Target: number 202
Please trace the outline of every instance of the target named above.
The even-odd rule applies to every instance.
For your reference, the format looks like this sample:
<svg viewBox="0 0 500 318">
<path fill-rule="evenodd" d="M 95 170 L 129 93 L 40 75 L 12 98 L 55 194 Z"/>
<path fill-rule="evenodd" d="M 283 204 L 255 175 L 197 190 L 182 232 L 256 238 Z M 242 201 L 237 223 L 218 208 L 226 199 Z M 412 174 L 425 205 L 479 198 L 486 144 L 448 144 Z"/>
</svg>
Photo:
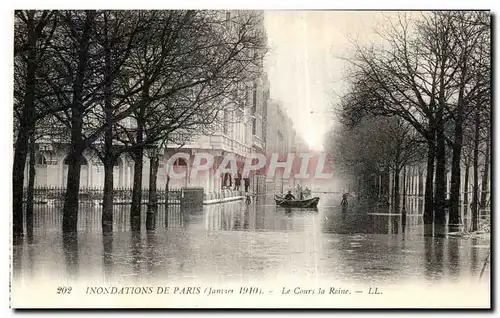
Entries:
<svg viewBox="0 0 500 318">
<path fill-rule="evenodd" d="M 72 290 L 72 287 L 57 287 L 57 294 L 70 294 Z"/>
</svg>

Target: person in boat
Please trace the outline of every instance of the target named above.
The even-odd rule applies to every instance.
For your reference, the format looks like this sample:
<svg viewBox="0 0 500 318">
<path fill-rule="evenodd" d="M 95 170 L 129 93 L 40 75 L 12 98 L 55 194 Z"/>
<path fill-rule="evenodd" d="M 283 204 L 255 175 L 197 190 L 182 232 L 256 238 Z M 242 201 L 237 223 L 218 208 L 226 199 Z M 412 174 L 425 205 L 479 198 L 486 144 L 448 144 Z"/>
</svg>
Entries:
<svg viewBox="0 0 500 318">
<path fill-rule="evenodd" d="M 291 192 L 290 189 L 286 195 L 285 195 L 284 199 L 287 200 L 295 200 L 295 198 Z"/>
<path fill-rule="evenodd" d="M 305 195 L 306 197 L 310 197 L 311 195 L 311 191 L 306 185 L 305 191 L 304 189 Z"/>
</svg>

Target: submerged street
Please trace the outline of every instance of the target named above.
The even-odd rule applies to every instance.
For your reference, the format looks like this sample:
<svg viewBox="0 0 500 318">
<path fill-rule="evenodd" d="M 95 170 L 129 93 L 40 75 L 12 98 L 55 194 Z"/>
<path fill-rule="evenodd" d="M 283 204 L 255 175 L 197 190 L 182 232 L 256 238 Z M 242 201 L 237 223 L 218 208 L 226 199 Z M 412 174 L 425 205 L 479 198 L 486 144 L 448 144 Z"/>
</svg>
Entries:
<svg viewBox="0 0 500 318">
<path fill-rule="evenodd" d="M 78 236 L 63 239 L 61 232 L 62 216 L 58 206 L 38 205 L 35 212 L 33 233 L 20 244 L 13 246 L 13 283 L 28 284 L 39 279 L 67 282 L 76 279 L 115 284 L 153 282 L 158 284 L 190 281 L 200 283 L 253 282 L 286 279 L 293 276 L 308 282 L 333 281 L 366 284 L 387 283 L 399 283 L 416 280 L 429 283 L 444 282 L 477 282 L 488 252 L 489 238 L 435 238 L 423 236 L 422 217 L 409 209 L 405 227 L 400 217 L 374 208 L 355 208 L 353 203 L 345 212 L 340 208 L 340 198 L 323 194 L 317 210 L 284 209 L 276 207 L 272 198 L 259 198 L 247 207 L 242 201 L 204 206 L 202 211 L 181 211 L 178 205 L 171 205 L 167 214 L 163 206 L 157 216 L 157 231 L 136 233 L 129 232 L 129 209 L 124 206 L 116 206 L 114 216 L 114 234 L 108 236 L 101 233 L 101 207 L 91 207 L 79 213 Z M 480 281 L 489 285 L 489 265 Z M 408 199 L 410 205 L 417 206 L 416 199 Z"/>
<path fill-rule="evenodd" d="M 239 10 L 224 8 L 213 10 L 14 10 L 13 15 L 13 119 L 8 134 L 13 133 L 11 219 L 11 308 L 491 308 L 492 157 L 491 40 L 491 12 L 487 10 L 431 11 Z"/>
</svg>

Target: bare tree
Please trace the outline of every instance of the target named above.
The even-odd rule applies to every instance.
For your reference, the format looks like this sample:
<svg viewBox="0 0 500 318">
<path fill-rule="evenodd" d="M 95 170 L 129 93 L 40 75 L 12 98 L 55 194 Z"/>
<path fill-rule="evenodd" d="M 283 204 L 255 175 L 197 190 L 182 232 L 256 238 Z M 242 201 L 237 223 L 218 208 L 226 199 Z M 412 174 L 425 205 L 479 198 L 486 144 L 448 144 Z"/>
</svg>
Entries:
<svg viewBox="0 0 500 318">
<path fill-rule="evenodd" d="M 427 171 L 424 218 L 425 224 L 432 224 L 434 220 L 439 224 L 445 224 L 444 204 L 446 180 L 445 176 L 446 166 L 446 144 L 454 144 L 446 134 L 448 122 L 463 115 L 462 110 L 456 106 L 478 93 L 478 87 L 470 77 L 468 73 L 460 79 L 461 72 L 457 60 L 463 61 L 465 57 L 469 58 L 471 54 L 463 53 L 464 57 L 456 58 L 461 46 L 460 38 L 457 34 L 463 35 L 463 31 L 457 33 L 457 16 L 464 16 L 459 12 L 434 12 L 422 14 L 413 19 L 408 15 L 400 15 L 396 21 L 388 21 L 389 29 L 379 33 L 386 42 L 382 47 L 362 47 L 356 44 L 356 55 L 348 61 L 352 64 L 351 79 L 354 88 L 351 92 L 353 112 L 359 114 L 359 108 L 368 113 L 387 116 L 397 116 L 408 122 L 427 141 Z M 435 201 L 433 197 L 434 166 L 436 167 L 435 186 Z M 454 162 L 455 170 L 454 184 L 456 184 L 457 166 Z M 460 97 L 460 86 L 463 91 Z M 458 147 L 456 151 L 459 158 Z M 461 98 L 460 103 L 456 100 Z"/>
<path fill-rule="evenodd" d="M 459 13 L 451 15 L 452 19 L 451 23 L 452 31 L 457 42 L 456 59 L 456 70 L 457 78 L 454 82 L 456 86 L 456 100 L 451 106 L 449 110 L 453 117 L 455 126 L 453 144 L 452 167 L 450 193 L 450 211 L 449 226 L 450 230 L 454 230 L 461 223 L 459 207 L 460 191 L 461 163 L 461 155 L 463 140 L 463 126 L 466 122 L 467 110 L 466 104 L 472 104 L 476 101 L 482 102 L 485 96 L 489 94 L 490 87 L 489 78 L 490 67 L 488 58 L 489 54 L 489 16 L 484 12 L 472 12 L 468 13 Z"/>
<path fill-rule="evenodd" d="M 140 13 L 129 11 L 99 11 L 96 20 L 96 27 L 93 32 L 101 55 L 99 67 L 102 83 L 102 106 L 94 107 L 92 111 L 96 121 L 97 127 L 105 125 L 103 136 L 99 136 L 95 142 L 89 144 L 102 162 L 104 167 L 104 180 L 102 226 L 104 232 L 111 232 L 113 221 L 113 168 L 123 150 L 123 146 L 114 142 L 117 128 L 120 121 L 116 119 L 123 117 L 123 111 L 128 108 L 125 104 L 129 97 L 139 92 L 138 85 L 121 85 L 121 83 L 131 81 L 128 70 L 132 67 L 129 62 L 132 50 L 138 43 L 137 38 L 144 33 L 150 33 L 155 14 L 150 12 Z"/>
<path fill-rule="evenodd" d="M 387 141 L 385 157 L 391 168 L 394 173 L 394 189 L 393 194 L 394 210 L 399 213 L 400 203 L 400 173 L 406 166 L 419 161 L 424 157 L 424 148 L 422 147 L 423 143 L 411 125 L 399 118 L 390 118 L 382 130 L 384 136 Z M 404 181 L 402 186 L 405 186 Z"/>
<path fill-rule="evenodd" d="M 164 29 L 152 39 L 144 39 L 150 45 L 141 47 L 134 51 L 133 58 L 137 66 L 134 70 L 136 78 L 142 79 L 144 88 L 140 95 L 132 97 L 130 102 L 142 105 L 133 112 L 134 129 L 123 129 L 123 133 L 118 134 L 121 142 L 127 146 L 134 160 L 134 184 L 131 208 L 131 225 L 134 230 L 140 229 L 140 219 L 142 184 L 142 173 L 144 153 L 145 148 L 157 148 L 157 143 L 179 130 L 187 131 L 196 129 L 201 132 L 217 120 L 221 111 L 234 104 L 241 83 L 253 80 L 259 73 L 258 63 L 263 55 L 265 47 L 263 33 L 260 27 L 261 17 L 258 13 L 250 12 L 239 13 L 229 20 L 219 12 L 205 11 L 171 11 L 163 13 L 163 19 L 169 20 L 158 24 Z M 156 52 L 150 48 L 154 43 L 158 46 Z M 153 169 L 157 162 L 157 157 L 153 156 Z"/>
<path fill-rule="evenodd" d="M 379 174 L 388 171 L 394 173 L 394 188 L 392 200 L 394 203 L 394 209 L 398 212 L 400 195 L 399 186 L 400 173 L 405 166 L 421 160 L 423 155 L 422 141 L 418 137 L 412 126 L 401 119 L 396 117 L 389 118 L 376 116 L 365 116 L 362 118 L 357 118 L 356 123 L 349 128 L 345 127 L 347 133 L 340 136 L 337 140 L 341 143 L 329 149 L 330 153 L 342 155 L 337 157 L 337 162 L 344 166 L 350 166 L 359 171 L 363 171 L 363 174 Z M 376 178 L 374 182 L 378 182 Z M 380 193 L 380 189 L 376 192 Z M 352 123 L 355 121 L 348 121 Z"/>
<path fill-rule="evenodd" d="M 70 132 L 70 144 L 68 158 L 69 163 L 65 199 L 63 211 L 63 232 L 76 232 L 79 199 L 80 175 L 80 168 L 83 161 L 83 152 L 90 147 L 113 125 L 129 116 L 138 105 L 133 104 L 129 105 L 123 102 L 132 94 L 139 93 L 141 87 L 137 83 L 124 92 L 109 91 L 118 76 L 123 81 L 127 81 L 127 72 L 117 72 L 126 58 L 128 49 L 111 51 L 106 42 L 111 40 L 111 36 L 108 32 L 104 39 L 97 34 L 96 30 L 105 24 L 106 19 L 110 17 L 109 13 L 88 10 L 86 11 L 62 11 L 57 13 L 61 22 L 56 34 L 56 41 L 52 44 L 53 66 L 54 72 L 46 74 L 45 81 L 49 82 L 53 93 L 56 97 L 53 102 L 68 110 L 54 114 L 59 120 Z M 148 25 L 149 19 L 141 19 L 149 12 L 142 12 L 137 15 L 130 15 L 124 30 L 126 34 L 133 34 L 144 24 Z M 115 64 L 111 65 L 105 61 L 110 58 L 106 54 L 115 54 Z M 107 212 L 103 217 L 104 226 L 110 225 Z M 130 42 L 127 38 L 120 40 L 125 43 L 125 47 L 130 46 Z M 110 94 L 117 99 L 110 105 Z M 102 120 L 103 114 L 108 114 L 107 120 Z"/>
<path fill-rule="evenodd" d="M 57 23 L 54 11 L 22 10 L 24 11 L 15 11 L 14 73 L 14 112 L 18 127 L 16 134 L 14 147 L 13 174 L 13 233 L 15 237 L 23 234 L 23 218 L 22 214 L 24 175 L 30 139 L 33 139 L 34 130 L 36 122 L 55 110 L 41 107 L 39 100 L 45 98 L 45 92 L 40 84 L 40 69 L 47 66 L 48 56 L 46 47 L 50 45 Z"/>
</svg>

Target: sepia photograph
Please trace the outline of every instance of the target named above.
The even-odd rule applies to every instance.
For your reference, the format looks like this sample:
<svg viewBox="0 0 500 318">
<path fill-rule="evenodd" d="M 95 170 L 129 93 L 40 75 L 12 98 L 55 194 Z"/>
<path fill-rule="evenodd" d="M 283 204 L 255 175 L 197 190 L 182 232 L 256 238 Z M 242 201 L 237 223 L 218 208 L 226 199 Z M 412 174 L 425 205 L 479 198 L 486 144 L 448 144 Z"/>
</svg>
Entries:
<svg viewBox="0 0 500 318">
<path fill-rule="evenodd" d="M 492 12 L 488 10 L 429 10 L 425 11 L 201 9 L 104 10 L 11 10 L 13 48 L 10 115 L 12 193 L 10 219 L 10 308 L 15 309 L 150 309 L 261 308 L 402 309 L 491 309 L 492 145 Z"/>
</svg>

